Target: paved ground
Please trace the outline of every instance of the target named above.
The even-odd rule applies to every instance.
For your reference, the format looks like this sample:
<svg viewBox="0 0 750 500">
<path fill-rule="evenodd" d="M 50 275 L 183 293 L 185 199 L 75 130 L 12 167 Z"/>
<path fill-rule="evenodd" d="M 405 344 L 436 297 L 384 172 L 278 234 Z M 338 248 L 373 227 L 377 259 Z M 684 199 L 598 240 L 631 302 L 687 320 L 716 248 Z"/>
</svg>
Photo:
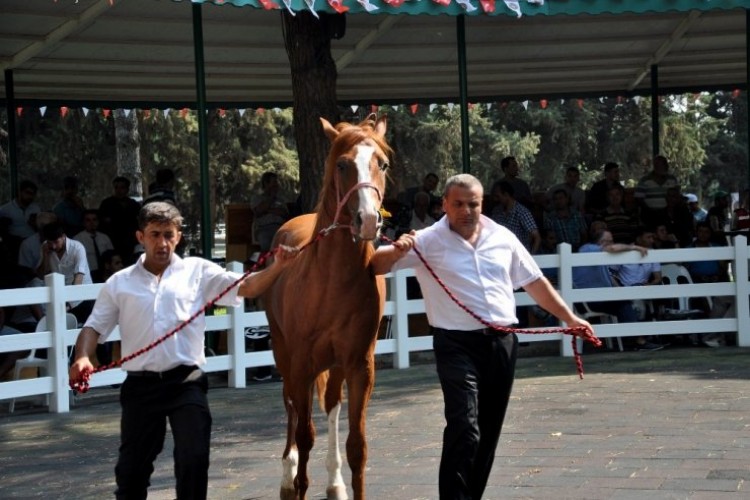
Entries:
<svg viewBox="0 0 750 500">
<path fill-rule="evenodd" d="M 728 348 L 677 348 L 654 352 L 597 353 L 585 356 L 586 379 L 578 381 L 572 360 L 552 356 L 520 358 L 516 385 L 486 499 L 673 499 L 714 500 L 750 498 L 750 349 Z M 53 415 L 38 407 L 22 407 L 12 416 L 2 407 L 0 419 L 0 498 L 103 498 L 111 496 L 118 435 L 118 408 L 115 389 L 96 389 L 80 400 L 69 415 Z M 432 363 L 423 363 L 406 370 L 379 369 L 368 421 L 370 452 L 367 489 L 370 499 L 435 499 L 442 421 L 441 395 Z M 215 419 L 209 497 L 215 499 L 276 499 L 285 426 L 278 382 L 256 383 L 244 390 L 227 389 L 216 374 L 210 398 Z M 170 442 L 156 465 L 150 498 L 173 499 Z M 325 484 L 323 460 L 325 439 L 323 417 L 317 412 L 318 441 L 313 456 L 311 498 L 323 499 Z"/>
</svg>

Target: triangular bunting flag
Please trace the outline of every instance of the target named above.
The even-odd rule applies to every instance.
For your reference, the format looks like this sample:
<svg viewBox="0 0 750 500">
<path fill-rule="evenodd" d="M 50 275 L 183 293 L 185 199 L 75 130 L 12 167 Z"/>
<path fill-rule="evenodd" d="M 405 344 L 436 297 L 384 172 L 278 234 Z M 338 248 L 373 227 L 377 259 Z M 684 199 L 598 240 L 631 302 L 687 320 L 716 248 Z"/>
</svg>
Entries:
<svg viewBox="0 0 750 500">
<path fill-rule="evenodd" d="M 349 8 L 343 5 L 343 1 L 341 0 L 327 0 L 328 3 L 337 13 L 342 14 L 348 11 L 350 9 Z"/>
<path fill-rule="evenodd" d="M 353 113 L 356 113 L 359 107 L 358 105 L 351 105 L 350 107 Z"/>
<path fill-rule="evenodd" d="M 282 108 L 276 107 L 272 109 L 275 114 L 280 114 L 282 110 L 280 109 Z"/>
<path fill-rule="evenodd" d="M 512 11 L 516 14 L 518 18 L 522 17 L 522 14 L 520 6 L 518 0 L 504 0 L 505 5 Z"/>
<path fill-rule="evenodd" d="M 477 10 L 475 6 L 471 4 L 469 0 L 456 0 L 456 4 L 457 3 L 467 12 L 473 12 Z"/>
<path fill-rule="evenodd" d="M 111 111 L 112 110 L 104 108 L 106 109 L 102 109 L 102 113 L 105 118 L 105 119 L 109 117 L 111 113 Z"/>
<path fill-rule="evenodd" d="M 244 116 L 244 115 L 246 111 L 246 109 L 244 108 L 238 110 L 240 117 Z"/>
<path fill-rule="evenodd" d="M 495 0 L 480 0 L 480 4 L 482 8 L 482 10 L 486 13 L 494 13 L 496 8 L 495 4 Z"/>
<path fill-rule="evenodd" d="M 521 103 L 524 109 L 527 110 L 528 108 L 529 101 L 527 100 L 526 100 Z"/>
<path fill-rule="evenodd" d="M 435 103 L 431 103 L 429 106 L 429 111 L 432 112 L 434 111 L 437 106 L 437 104 Z"/>
<path fill-rule="evenodd" d="M 315 0 L 304 0 L 308 8 L 314 17 L 319 18 L 318 14 L 315 10 L 314 6 Z"/>
<path fill-rule="evenodd" d="M 410 105 L 411 114 L 415 115 L 418 109 L 418 104 L 414 104 Z"/>
<path fill-rule="evenodd" d="M 125 109 L 124 112 L 125 116 L 128 117 L 130 116 L 132 110 L 130 109 Z"/>
<path fill-rule="evenodd" d="M 17 116 L 21 117 L 20 116 L 22 115 L 23 109 L 22 107 L 17 107 L 16 110 Z"/>
<path fill-rule="evenodd" d="M 447 105 L 447 106 L 450 112 L 451 111 L 452 111 L 454 107 L 454 103 L 450 102 Z"/>
<path fill-rule="evenodd" d="M 69 109 L 68 107 L 63 106 L 61 107 L 60 108 L 60 114 L 62 118 L 65 118 L 68 113 Z"/>
<path fill-rule="evenodd" d="M 84 108 L 83 106 L 82 111 L 84 115 L 84 117 L 88 117 L 87 116 L 89 112 L 89 109 L 85 107 Z"/>
<path fill-rule="evenodd" d="M 40 113 L 41 117 L 44 117 L 46 113 L 47 107 L 48 106 L 41 106 L 40 109 Z"/>
<path fill-rule="evenodd" d="M 370 0 L 357 0 L 360 5 L 362 5 L 365 10 L 369 13 L 379 9 L 380 8 L 376 6 L 371 3 Z"/>
<path fill-rule="evenodd" d="M 548 105 L 548 101 L 545 99 L 541 99 L 540 102 L 540 106 L 542 109 L 546 109 Z"/>
<path fill-rule="evenodd" d="M 170 108 L 167 108 L 162 111 L 162 113 L 164 118 L 167 118 L 168 114 L 169 114 Z"/>
</svg>

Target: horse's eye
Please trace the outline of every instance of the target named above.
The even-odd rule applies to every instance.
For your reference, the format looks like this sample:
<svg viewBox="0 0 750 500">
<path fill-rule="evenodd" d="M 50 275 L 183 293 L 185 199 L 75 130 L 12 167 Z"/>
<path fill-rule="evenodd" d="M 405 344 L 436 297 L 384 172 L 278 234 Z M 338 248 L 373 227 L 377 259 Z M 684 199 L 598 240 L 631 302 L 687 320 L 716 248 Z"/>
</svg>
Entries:
<svg viewBox="0 0 750 500">
<path fill-rule="evenodd" d="M 347 160 L 342 158 L 337 161 L 337 167 L 339 171 L 343 172 L 347 167 L 349 163 Z"/>
<path fill-rule="evenodd" d="M 382 171 L 386 171 L 390 166 L 389 162 L 387 161 L 381 161 L 380 164 L 380 170 Z"/>
</svg>

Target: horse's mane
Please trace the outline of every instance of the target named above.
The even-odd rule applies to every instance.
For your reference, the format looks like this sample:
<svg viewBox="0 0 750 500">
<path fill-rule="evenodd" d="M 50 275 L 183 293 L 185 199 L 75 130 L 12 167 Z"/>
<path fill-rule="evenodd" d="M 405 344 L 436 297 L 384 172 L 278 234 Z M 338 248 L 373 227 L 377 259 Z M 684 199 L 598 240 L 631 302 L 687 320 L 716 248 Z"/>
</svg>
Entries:
<svg viewBox="0 0 750 500">
<path fill-rule="evenodd" d="M 392 156 L 393 151 L 384 139 L 375 132 L 376 122 L 371 116 L 356 125 L 346 122 L 340 122 L 335 127 L 339 134 L 333 142 L 326 160 L 323 184 L 315 210 L 320 215 L 325 209 L 326 200 L 336 199 L 334 177 L 336 165 L 336 159 L 356 145 L 368 139 L 375 143 L 388 157 Z"/>
</svg>

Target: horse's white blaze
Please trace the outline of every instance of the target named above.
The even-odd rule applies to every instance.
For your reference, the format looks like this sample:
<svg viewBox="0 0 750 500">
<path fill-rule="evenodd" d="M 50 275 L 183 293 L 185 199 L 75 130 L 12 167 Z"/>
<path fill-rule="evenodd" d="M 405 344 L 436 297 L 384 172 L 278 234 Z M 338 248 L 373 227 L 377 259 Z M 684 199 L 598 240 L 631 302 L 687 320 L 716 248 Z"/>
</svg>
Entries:
<svg viewBox="0 0 750 500">
<path fill-rule="evenodd" d="M 287 457 L 282 458 L 282 465 L 283 469 L 281 483 L 281 490 L 294 490 L 294 478 L 296 478 L 299 459 L 297 447 L 292 447 Z"/>
<path fill-rule="evenodd" d="M 333 487 L 344 486 L 343 478 L 341 473 L 342 459 L 339 449 L 339 416 L 341 408 L 340 402 L 328 413 L 328 446 L 326 462 L 326 466 L 329 478 L 327 488 L 329 489 Z"/>
<path fill-rule="evenodd" d="M 362 188 L 357 191 L 358 203 L 357 213 L 361 219 L 360 236 L 364 239 L 373 239 L 377 236 L 378 214 L 378 208 L 372 200 L 372 196 L 376 193 L 370 188 Z M 370 162 L 375 152 L 375 147 L 364 144 L 357 145 L 357 153 L 355 158 L 355 162 L 357 169 L 358 183 L 372 183 L 373 180 L 370 174 Z"/>
</svg>

